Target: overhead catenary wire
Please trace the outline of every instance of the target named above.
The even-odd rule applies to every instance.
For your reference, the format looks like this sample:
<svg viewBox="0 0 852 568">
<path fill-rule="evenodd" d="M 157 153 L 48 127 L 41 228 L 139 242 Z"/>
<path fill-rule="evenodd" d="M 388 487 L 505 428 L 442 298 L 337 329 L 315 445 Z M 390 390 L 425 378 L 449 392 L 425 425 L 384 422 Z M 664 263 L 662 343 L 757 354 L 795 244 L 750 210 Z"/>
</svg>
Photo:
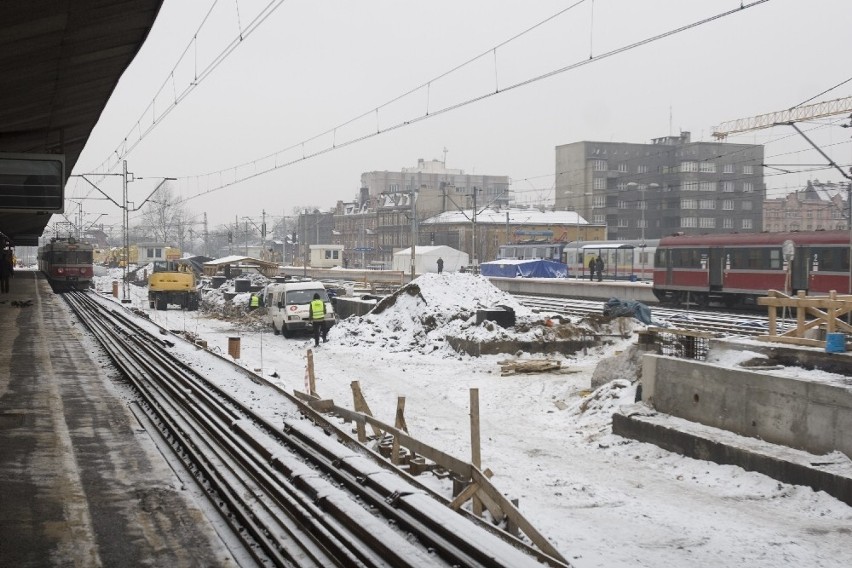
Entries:
<svg viewBox="0 0 852 568">
<path fill-rule="evenodd" d="M 741 6 L 617 48 L 588 59 L 584 59 L 527 79 L 469 98 L 436 110 L 428 108 L 424 113 L 382 128 L 379 117 L 380 110 L 424 89 L 428 102 L 432 83 L 464 67 L 549 21 L 582 4 L 585 0 L 579 1 L 520 33 L 490 48 L 479 55 L 392 99 L 334 127 L 271 154 L 224 169 L 195 176 L 186 176 L 180 179 L 208 179 L 212 177 L 222 177 L 225 172 L 237 172 L 242 168 L 251 167 L 253 171 L 241 177 L 236 177 L 219 185 L 186 197 L 186 201 L 210 194 L 265 174 L 363 141 L 481 101 L 489 98 L 614 56 L 741 12 L 771 0 L 755 0 Z M 375 130 L 338 142 L 336 131 L 372 115 L 376 117 Z M 313 151 L 305 151 L 305 146 L 333 135 L 333 143 Z M 289 159 L 281 159 L 281 155 L 301 149 L 301 154 Z M 271 160 L 273 165 L 261 166 L 262 162 Z"/>
</svg>

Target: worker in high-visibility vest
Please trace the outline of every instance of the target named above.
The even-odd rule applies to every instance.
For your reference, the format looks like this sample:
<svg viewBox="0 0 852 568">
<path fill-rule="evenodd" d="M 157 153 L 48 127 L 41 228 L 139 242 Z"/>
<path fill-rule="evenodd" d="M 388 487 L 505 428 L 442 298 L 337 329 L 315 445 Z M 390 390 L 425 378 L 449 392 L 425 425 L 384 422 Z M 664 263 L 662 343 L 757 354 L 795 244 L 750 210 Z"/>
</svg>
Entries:
<svg viewBox="0 0 852 568">
<path fill-rule="evenodd" d="M 320 297 L 319 293 L 314 293 L 313 298 L 310 304 L 310 309 L 315 346 L 319 346 L 320 336 L 322 336 L 323 342 L 326 342 L 327 330 L 325 327 L 324 322 L 326 312 L 325 303 Z"/>
<path fill-rule="evenodd" d="M 252 311 L 256 309 L 260 306 L 260 296 L 257 294 L 252 294 L 250 298 L 249 308 L 251 312 Z"/>
</svg>

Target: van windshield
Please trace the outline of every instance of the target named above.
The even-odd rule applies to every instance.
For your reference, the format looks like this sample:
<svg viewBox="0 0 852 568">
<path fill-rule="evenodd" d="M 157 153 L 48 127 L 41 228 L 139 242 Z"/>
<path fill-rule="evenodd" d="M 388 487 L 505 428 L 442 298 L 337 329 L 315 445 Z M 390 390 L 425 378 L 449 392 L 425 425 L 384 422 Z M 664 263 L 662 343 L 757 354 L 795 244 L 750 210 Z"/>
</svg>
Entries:
<svg viewBox="0 0 852 568">
<path fill-rule="evenodd" d="M 325 289 L 311 289 L 307 290 L 297 290 L 287 291 L 285 297 L 285 304 L 309 304 L 313 299 L 314 293 L 318 294 L 323 301 L 329 301 Z"/>
</svg>

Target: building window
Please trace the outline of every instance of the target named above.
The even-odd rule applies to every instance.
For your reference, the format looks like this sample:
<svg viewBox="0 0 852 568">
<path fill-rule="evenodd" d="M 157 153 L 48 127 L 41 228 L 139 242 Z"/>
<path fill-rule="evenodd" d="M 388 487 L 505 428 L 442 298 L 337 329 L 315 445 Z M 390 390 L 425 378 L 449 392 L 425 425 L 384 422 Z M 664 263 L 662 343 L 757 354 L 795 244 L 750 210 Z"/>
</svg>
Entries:
<svg viewBox="0 0 852 568">
<path fill-rule="evenodd" d="M 696 191 L 698 190 L 700 186 L 698 182 L 684 182 L 682 186 L 682 190 L 685 191 Z"/>
<path fill-rule="evenodd" d="M 753 183 L 749 182 L 744 182 L 743 185 L 743 192 L 748 193 L 754 192 L 753 187 Z"/>
<path fill-rule="evenodd" d="M 637 221 L 637 227 L 640 228 L 647 228 L 648 226 L 647 220 L 645 219 L 641 219 Z"/>
<path fill-rule="evenodd" d="M 626 191 L 628 188 L 626 183 L 624 182 L 618 182 L 617 187 L 618 191 Z"/>
<path fill-rule="evenodd" d="M 716 203 L 715 199 L 704 199 L 699 201 L 699 209 L 712 210 L 716 208 Z"/>
<path fill-rule="evenodd" d="M 716 173 L 716 164 L 713 162 L 700 162 L 700 173 Z"/>
<path fill-rule="evenodd" d="M 693 199 L 681 199 L 680 204 L 680 208 L 683 210 L 690 210 L 697 209 L 697 200 Z"/>
<path fill-rule="evenodd" d="M 623 163 L 619 163 L 618 167 L 618 171 L 624 173 L 628 173 L 629 169 L 627 163 L 621 162 Z"/>
<path fill-rule="evenodd" d="M 680 224 L 681 228 L 697 228 L 697 217 L 681 217 Z"/>
<path fill-rule="evenodd" d="M 710 218 L 703 217 L 699 219 L 699 228 L 716 228 L 716 218 Z"/>
<path fill-rule="evenodd" d="M 624 228 L 629 226 L 628 221 L 626 218 L 619 218 L 618 221 L 618 227 Z"/>
<path fill-rule="evenodd" d="M 722 192 L 734 192 L 735 188 L 735 186 L 734 182 L 730 181 L 726 181 L 722 182 Z"/>
<path fill-rule="evenodd" d="M 605 215 L 601 214 L 597 214 L 593 215 L 593 223 L 597 225 L 604 225 L 605 223 Z"/>
<path fill-rule="evenodd" d="M 606 205 L 606 196 L 602 195 L 596 195 L 595 197 L 594 195 L 593 207 L 598 208 L 604 208 Z"/>
<path fill-rule="evenodd" d="M 752 229 L 753 227 L 752 219 L 742 219 L 741 226 L 742 229 Z"/>
<path fill-rule="evenodd" d="M 618 200 L 617 205 L 618 208 L 621 209 L 627 209 L 628 207 L 628 202 L 624 200 Z"/>
<path fill-rule="evenodd" d="M 602 190 L 606 189 L 606 178 L 602 177 L 596 177 L 593 181 L 593 189 L 598 190 Z"/>
<path fill-rule="evenodd" d="M 593 170 L 596 171 L 607 171 L 607 162 L 604 160 L 593 160 Z"/>
<path fill-rule="evenodd" d="M 682 173 L 697 172 L 699 171 L 698 163 L 693 161 L 685 161 L 680 163 L 680 170 Z"/>
<path fill-rule="evenodd" d="M 637 173 L 642 174 L 643 174 L 648 172 L 648 166 L 646 165 L 641 165 L 637 166 Z"/>
<path fill-rule="evenodd" d="M 733 229 L 734 226 L 732 218 L 723 218 L 722 223 L 722 228 L 727 229 Z"/>
<path fill-rule="evenodd" d="M 716 181 L 701 181 L 700 184 L 700 190 L 706 192 L 715 192 L 717 188 Z"/>
<path fill-rule="evenodd" d="M 723 200 L 722 205 L 722 209 L 725 210 L 733 210 L 734 208 L 734 201 L 730 199 L 726 199 L 728 200 Z"/>
<path fill-rule="evenodd" d="M 751 165 L 744 165 L 743 168 L 743 174 L 749 175 L 753 174 L 753 166 Z"/>
<path fill-rule="evenodd" d="M 725 164 L 723 169 L 723 173 L 728 174 L 733 174 L 734 172 L 734 165 L 732 164 Z"/>
</svg>

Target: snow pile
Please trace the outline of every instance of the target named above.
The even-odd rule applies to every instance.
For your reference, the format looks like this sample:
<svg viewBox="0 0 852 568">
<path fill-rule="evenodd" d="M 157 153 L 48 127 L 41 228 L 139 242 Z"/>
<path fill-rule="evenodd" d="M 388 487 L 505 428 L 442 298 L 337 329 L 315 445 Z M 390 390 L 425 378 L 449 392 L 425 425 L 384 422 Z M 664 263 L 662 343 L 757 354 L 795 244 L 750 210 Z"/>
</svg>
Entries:
<svg viewBox="0 0 852 568">
<path fill-rule="evenodd" d="M 583 326 L 547 324 L 548 316 L 536 313 L 519 303 L 515 297 L 498 289 L 487 279 L 478 275 L 463 273 L 429 273 L 419 277 L 379 303 L 371 312 L 361 317 L 352 317 L 340 322 L 330 331 L 330 337 L 337 343 L 353 346 L 374 345 L 391 352 L 413 351 L 427 353 L 447 348 L 446 336 L 481 342 L 504 340 L 527 341 L 546 341 L 575 337 L 592 333 Z M 492 321 L 485 321 L 480 325 L 476 324 L 477 310 L 498 308 L 509 308 L 515 312 L 516 324 L 513 328 L 504 328 Z"/>
</svg>

